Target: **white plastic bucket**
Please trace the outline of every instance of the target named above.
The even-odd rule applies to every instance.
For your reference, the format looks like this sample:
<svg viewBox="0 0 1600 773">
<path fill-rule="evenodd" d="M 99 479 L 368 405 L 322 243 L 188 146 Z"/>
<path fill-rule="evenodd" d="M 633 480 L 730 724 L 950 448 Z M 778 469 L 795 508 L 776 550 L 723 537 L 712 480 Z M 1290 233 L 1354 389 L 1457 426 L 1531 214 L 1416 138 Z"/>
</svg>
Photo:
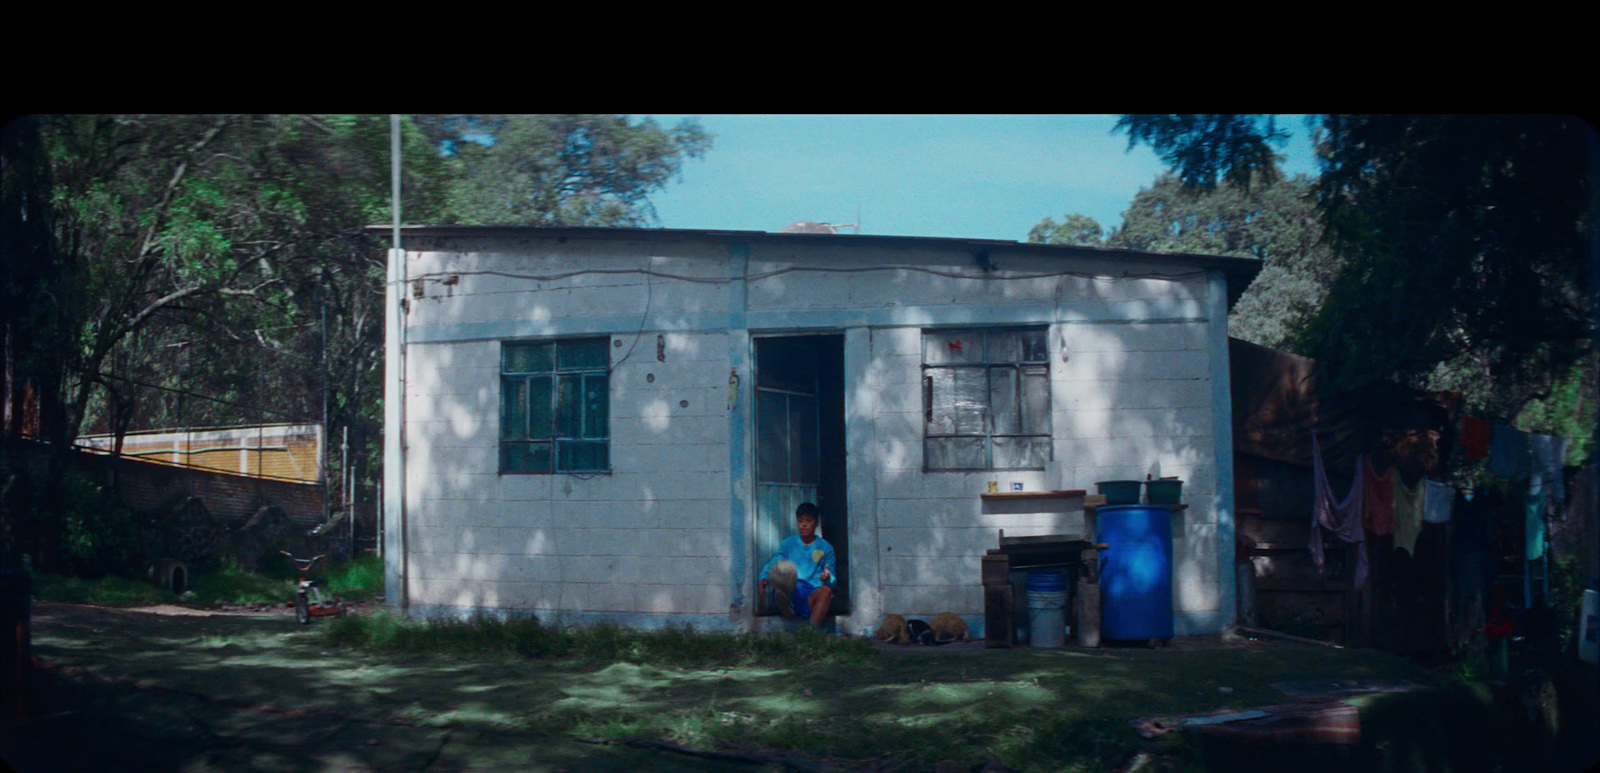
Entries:
<svg viewBox="0 0 1600 773">
<path fill-rule="evenodd" d="M 1042 648 L 1060 648 L 1065 642 L 1065 629 L 1066 625 L 1065 610 L 1068 595 L 1066 591 L 1042 591 L 1028 590 L 1026 596 L 1029 624 L 1030 646 Z"/>
</svg>

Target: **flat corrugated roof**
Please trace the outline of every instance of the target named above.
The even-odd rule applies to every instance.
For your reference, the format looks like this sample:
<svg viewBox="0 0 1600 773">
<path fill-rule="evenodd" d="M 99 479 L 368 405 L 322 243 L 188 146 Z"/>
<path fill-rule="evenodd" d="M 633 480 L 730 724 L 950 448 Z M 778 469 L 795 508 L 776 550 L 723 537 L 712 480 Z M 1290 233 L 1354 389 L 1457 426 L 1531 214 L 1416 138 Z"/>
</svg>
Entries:
<svg viewBox="0 0 1600 773">
<path fill-rule="evenodd" d="M 1040 244 L 1014 241 L 964 238 L 855 234 L 789 233 L 741 230 L 497 225 L 405 225 L 400 227 L 403 245 L 404 236 L 457 238 L 487 236 L 575 238 L 604 240 L 673 239 L 782 243 L 825 243 L 862 246 L 913 246 L 977 251 L 1003 249 L 1048 256 L 1112 259 L 1126 258 L 1222 269 L 1228 276 L 1230 307 L 1263 267 L 1261 259 L 1201 254 L 1156 252 L 1111 248 Z M 393 225 L 370 225 L 365 230 L 379 236 L 393 233 Z"/>
</svg>

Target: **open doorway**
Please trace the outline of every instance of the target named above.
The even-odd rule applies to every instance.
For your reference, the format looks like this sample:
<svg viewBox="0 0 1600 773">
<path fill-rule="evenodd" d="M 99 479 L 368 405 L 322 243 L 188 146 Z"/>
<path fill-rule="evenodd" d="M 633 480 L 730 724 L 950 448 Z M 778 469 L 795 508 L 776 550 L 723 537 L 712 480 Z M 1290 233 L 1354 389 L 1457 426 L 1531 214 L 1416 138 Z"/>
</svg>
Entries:
<svg viewBox="0 0 1600 773">
<path fill-rule="evenodd" d="M 850 579 L 844 419 L 843 336 L 838 334 L 766 336 L 755 338 L 756 407 L 755 428 L 756 524 L 753 549 L 759 566 L 773 554 L 784 537 L 794 533 L 794 512 L 800 502 L 813 501 L 822 512 L 819 534 L 835 548 L 837 575 L 833 613 L 849 613 Z"/>
</svg>

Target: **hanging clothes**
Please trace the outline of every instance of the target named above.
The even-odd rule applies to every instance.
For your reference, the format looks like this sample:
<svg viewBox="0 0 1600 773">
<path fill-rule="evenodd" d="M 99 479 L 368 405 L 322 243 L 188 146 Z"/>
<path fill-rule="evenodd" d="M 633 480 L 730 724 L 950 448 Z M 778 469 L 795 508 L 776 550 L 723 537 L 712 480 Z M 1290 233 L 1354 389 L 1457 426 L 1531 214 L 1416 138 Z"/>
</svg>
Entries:
<svg viewBox="0 0 1600 773">
<path fill-rule="evenodd" d="M 1420 479 L 1415 487 L 1407 486 L 1397 470 L 1395 477 L 1395 482 L 1393 502 L 1395 527 L 1394 536 L 1394 547 L 1405 550 L 1414 557 L 1416 537 L 1420 534 L 1423 514 L 1424 484 Z"/>
<path fill-rule="evenodd" d="M 1363 496 L 1363 477 L 1359 471 L 1365 460 L 1364 455 L 1357 458 L 1357 474 L 1353 476 L 1352 488 L 1342 501 L 1336 501 L 1327 479 L 1317 436 L 1313 432 L 1313 516 L 1309 546 L 1315 565 L 1320 569 L 1324 564 L 1323 528 L 1331 531 L 1343 541 L 1357 544 L 1357 560 L 1354 579 L 1356 588 L 1363 587 L 1369 574 L 1362 515 Z"/>
<path fill-rule="evenodd" d="M 1424 479 L 1423 484 L 1424 491 L 1422 511 L 1422 521 L 1426 523 L 1444 523 L 1450 520 L 1455 499 L 1455 488 L 1447 484 L 1429 479 Z"/>
<path fill-rule="evenodd" d="M 1368 457 L 1361 465 L 1364 495 L 1363 510 L 1363 519 L 1365 528 L 1375 535 L 1381 536 L 1393 533 L 1394 529 L 1393 498 L 1393 481 L 1397 471 L 1391 467 L 1381 474 L 1377 472 Z"/>
<path fill-rule="evenodd" d="M 1528 434 L 1502 424 L 1493 425 L 1489 459 L 1489 471 L 1496 476 L 1511 481 L 1520 481 L 1528 476 L 1530 469 L 1530 448 Z"/>
<path fill-rule="evenodd" d="M 1481 459 L 1489 456 L 1489 448 L 1492 430 L 1492 425 L 1489 421 L 1463 414 L 1462 418 L 1460 439 L 1467 459 Z"/>
<path fill-rule="evenodd" d="M 1524 498 L 1525 526 L 1525 559 L 1531 561 L 1541 558 L 1544 554 L 1546 539 L 1544 511 L 1545 492 L 1541 476 L 1535 474 L 1530 481 Z"/>
<path fill-rule="evenodd" d="M 1530 433 L 1529 437 L 1532 470 L 1542 475 L 1546 506 L 1553 510 L 1561 507 L 1565 497 L 1563 469 L 1568 441 L 1567 437 Z M 1554 514 L 1561 515 L 1558 509 Z"/>
</svg>

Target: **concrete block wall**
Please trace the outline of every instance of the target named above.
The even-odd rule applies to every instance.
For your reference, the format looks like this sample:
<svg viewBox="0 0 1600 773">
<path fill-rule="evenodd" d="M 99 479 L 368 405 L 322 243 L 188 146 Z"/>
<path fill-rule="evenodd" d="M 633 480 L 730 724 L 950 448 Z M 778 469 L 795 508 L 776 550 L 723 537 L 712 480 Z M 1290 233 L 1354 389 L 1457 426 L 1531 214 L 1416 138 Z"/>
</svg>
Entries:
<svg viewBox="0 0 1600 773">
<path fill-rule="evenodd" d="M 413 296 L 408 326 L 421 339 L 407 346 L 407 510 L 411 560 L 411 603 L 414 610 L 458 615 L 488 609 L 574 620 L 613 617 L 641 624 L 699 623 L 726 619 L 730 600 L 731 541 L 728 511 L 727 337 L 725 331 L 691 332 L 672 320 L 700 304 L 726 308 L 724 285 L 605 271 L 632 268 L 685 276 L 708 271 L 707 261 L 639 254 L 596 256 L 581 241 L 535 258 L 523 252 L 537 244 L 414 252 L 408 273 L 428 277 L 421 300 Z M 503 341 L 599 335 L 610 341 L 610 475 L 498 474 L 500 352 Z M 588 259 L 601 272 L 573 274 Z"/>
<path fill-rule="evenodd" d="M 735 348 L 753 334 L 824 330 L 845 333 L 853 613 L 845 629 L 873 627 L 885 612 L 924 616 L 950 610 L 982 624 L 980 562 L 1002 528 L 1009 535 L 1090 532 L 1080 500 L 983 501 L 987 483 L 1094 490 L 1096 480 L 1182 476 L 1189 508 L 1175 517 L 1175 594 L 1181 633 L 1198 632 L 1219 614 L 1213 371 L 1213 301 L 1205 273 L 1179 267 L 995 256 L 996 270 L 977 275 L 969 257 L 932 248 L 880 251 L 830 246 L 738 249 L 704 242 L 639 243 L 480 238 L 438 243 L 414 253 L 410 274 L 427 278 L 409 316 L 407 493 L 413 556 L 412 604 L 425 610 L 510 609 L 581 619 L 614 616 L 634 624 L 743 625 L 729 610 L 766 556 L 751 556 L 749 487 L 733 479 L 728 379 Z M 986 473 L 923 472 L 921 388 L 923 328 L 1048 325 L 1054 455 L 1060 470 Z M 503 340 L 602 334 L 611 340 L 611 475 L 498 475 L 499 349 Z"/>
</svg>

